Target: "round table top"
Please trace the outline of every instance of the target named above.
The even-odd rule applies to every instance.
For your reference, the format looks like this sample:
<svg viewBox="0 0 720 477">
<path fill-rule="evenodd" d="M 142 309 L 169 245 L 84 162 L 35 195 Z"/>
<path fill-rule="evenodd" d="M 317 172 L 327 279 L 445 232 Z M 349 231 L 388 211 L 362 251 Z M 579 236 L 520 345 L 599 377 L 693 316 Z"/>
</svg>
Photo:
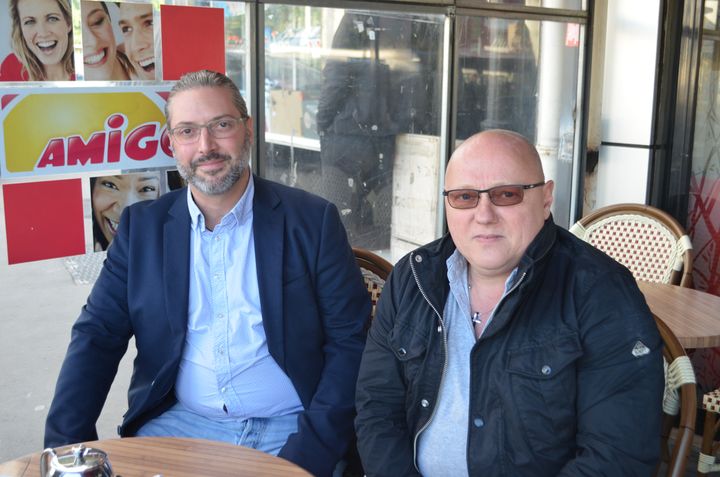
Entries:
<svg viewBox="0 0 720 477">
<path fill-rule="evenodd" d="M 267 454 L 257 450 L 227 443 L 198 439 L 159 437 L 138 437 L 134 438 L 120 438 L 86 442 L 85 446 L 102 450 L 107 454 L 114 473 L 116 477 L 156 476 L 161 475 L 166 477 L 233 476 L 263 477 L 276 476 L 290 476 L 307 477 L 311 475 L 298 466 L 284 459 Z M 40 451 L 17 459 L 0 464 L 0 477 L 40 476 Z M 64 454 L 70 451 L 71 445 L 55 449 L 58 454 Z"/>
<path fill-rule="evenodd" d="M 707 348 L 720 346 L 720 297 L 701 291 L 674 285 L 638 281 L 639 288 L 643 293 L 652 312 L 667 324 L 685 348 Z"/>
</svg>

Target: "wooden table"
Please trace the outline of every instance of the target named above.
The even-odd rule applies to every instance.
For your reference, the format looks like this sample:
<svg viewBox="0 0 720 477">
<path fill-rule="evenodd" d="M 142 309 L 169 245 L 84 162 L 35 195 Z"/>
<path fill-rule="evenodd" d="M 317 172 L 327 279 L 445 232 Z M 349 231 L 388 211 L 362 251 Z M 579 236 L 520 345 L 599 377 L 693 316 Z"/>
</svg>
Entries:
<svg viewBox="0 0 720 477">
<path fill-rule="evenodd" d="M 193 477 L 206 476 L 211 477 L 234 476 L 262 477 L 269 476 L 290 476 L 307 477 L 311 475 L 298 466 L 286 460 L 252 449 L 225 443 L 198 439 L 176 438 L 139 437 L 137 438 L 121 438 L 87 442 L 85 446 L 99 449 L 106 452 L 116 477 L 129 477 L 162 475 L 166 477 Z M 0 465 L 0 477 L 40 476 L 40 451 Z M 58 455 L 68 453 L 72 445 L 55 449 Z"/>
<path fill-rule="evenodd" d="M 652 312 L 665 322 L 685 348 L 707 348 L 720 346 L 720 297 L 715 295 L 692 289 L 673 285 L 638 281 L 639 288 L 643 293 Z"/>
</svg>

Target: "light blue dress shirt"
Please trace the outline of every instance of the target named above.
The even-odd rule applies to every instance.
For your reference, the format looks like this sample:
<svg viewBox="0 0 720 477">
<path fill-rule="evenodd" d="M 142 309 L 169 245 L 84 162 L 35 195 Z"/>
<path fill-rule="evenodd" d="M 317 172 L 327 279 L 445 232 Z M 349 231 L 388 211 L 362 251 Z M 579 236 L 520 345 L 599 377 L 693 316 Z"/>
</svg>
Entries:
<svg viewBox="0 0 720 477">
<path fill-rule="evenodd" d="M 190 279 L 187 336 L 176 384 L 176 394 L 179 401 L 185 408 L 209 418 L 220 420 L 279 416 L 304 410 L 300 399 L 291 381 L 270 355 L 262 320 L 252 226 L 254 186 L 251 175 L 246 191 L 235 206 L 212 231 L 206 230 L 204 218 L 188 190 L 187 200 L 191 218 L 190 265 Z"/>
</svg>

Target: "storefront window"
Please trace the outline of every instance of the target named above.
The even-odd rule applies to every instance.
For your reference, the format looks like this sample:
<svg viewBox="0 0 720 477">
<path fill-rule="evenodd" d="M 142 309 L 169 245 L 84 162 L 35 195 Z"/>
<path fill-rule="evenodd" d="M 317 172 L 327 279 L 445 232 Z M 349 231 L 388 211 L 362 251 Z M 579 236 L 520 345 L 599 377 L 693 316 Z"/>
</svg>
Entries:
<svg viewBox="0 0 720 477">
<path fill-rule="evenodd" d="M 439 121 L 441 111 L 442 51 L 444 16 L 404 12 L 351 10 L 274 5 L 265 6 L 265 128 L 266 154 L 263 172 L 269 178 L 311 191 L 332 201 L 338 208 L 352 244 L 366 249 L 390 251 L 390 257 L 398 257 L 410 249 L 436 238 L 441 159 Z"/>
<path fill-rule="evenodd" d="M 458 60 L 456 125 L 455 129 L 456 145 L 476 132 L 497 128 L 513 130 L 522 134 L 535 144 L 541 156 L 546 177 L 556 182 L 553 212 L 557 223 L 567 227 L 570 217 L 574 158 L 576 151 L 578 84 L 583 27 L 574 23 L 464 16 L 458 17 L 456 31 Z"/>
<path fill-rule="evenodd" d="M 483 3 L 496 4 L 500 4 L 516 6 L 521 5 L 531 7 L 536 7 L 576 10 L 583 10 L 587 9 L 587 0 L 458 0 L 458 5 L 477 6 L 482 6 Z"/>
<path fill-rule="evenodd" d="M 718 1 L 705 1 L 705 10 L 703 39 L 701 48 L 692 165 L 690 183 L 687 228 L 693 243 L 694 266 L 693 275 L 695 287 L 720 296 L 720 206 L 720 151 L 717 146 L 720 142 L 720 39 L 718 35 Z"/>
</svg>

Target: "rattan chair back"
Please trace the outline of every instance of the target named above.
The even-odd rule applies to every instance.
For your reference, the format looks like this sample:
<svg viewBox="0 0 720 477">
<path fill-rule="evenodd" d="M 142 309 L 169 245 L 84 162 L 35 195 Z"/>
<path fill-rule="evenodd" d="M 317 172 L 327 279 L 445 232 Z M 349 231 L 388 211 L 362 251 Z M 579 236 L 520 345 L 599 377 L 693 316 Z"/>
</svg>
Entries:
<svg viewBox="0 0 720 477">
<path fill-rule="evenodd" d="M 688 456 L 692 447 L 697 409 L 696 395 L 697 391 L 695 377 L 691 362 L 684 349 L 668 326 L 659 318 L 655 315 L 655 321 L 663 341 L 664 347 L 663 351 L 665 363 L 665 389 L 663 401 L 663 425 L 661 435 L 661 457 L 663 465 L 658 467 L 656 475 L 660 475 L 659 469 L 665 468 L 667 477 L 678 477 L 685 476 Z M 677 430 L 670 439 L 673 428 Z"/>
<path fill-rule="evenodd" d="M 616 204 L 599 209 L 582 218 L 569 229 L 572 233 L 601 250 L 628 268 L 637 280 L 674 284 L 686 287 L 692 287 L 692 272 L 693 262 L 691 241 L 684 229 L 674 218 L 662 210 L 642 204 Z"/>
<path fill-rule="evenodd" d="M 376 307 L 386 280 L 392 270 L 393 265 L 385 259 L 374 253 L 364 249 L 352 247 L 357 263 L 361 270 L 365 284 L 371 299 L 372 309 L 368 327 L 375 315 Z"/>
</svg>

